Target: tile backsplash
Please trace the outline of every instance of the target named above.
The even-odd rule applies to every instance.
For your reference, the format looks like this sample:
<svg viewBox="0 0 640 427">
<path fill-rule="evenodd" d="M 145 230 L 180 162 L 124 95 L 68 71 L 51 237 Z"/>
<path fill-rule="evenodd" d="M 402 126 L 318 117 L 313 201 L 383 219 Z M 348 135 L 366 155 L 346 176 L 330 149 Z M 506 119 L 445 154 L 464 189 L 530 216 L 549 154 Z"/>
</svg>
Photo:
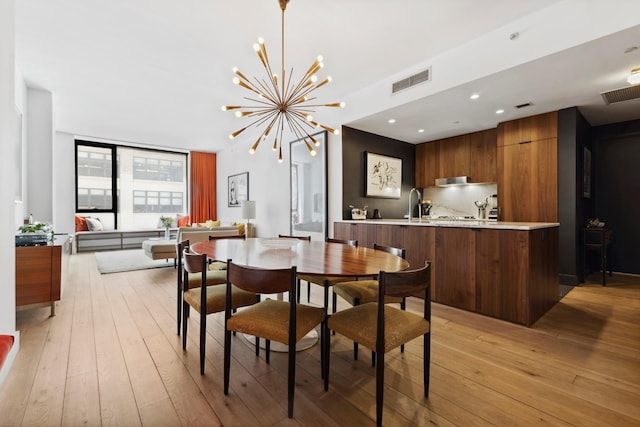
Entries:
<svg viewBox="0 0 640 427">
<path fill-rule="evenodd" d="M 430 212 L 432 217 L 443 216 L 464 216 L 468 215 L 477 216 L 478 210 L 473 201 L 485 201 L 491 194 L 497 194 L 497 183 L 490 183 L 488 184 L 476 184 L 445 187 L 428 187 L 423 189 L 422 194 L 423 199 L 430 200 L 433 206 Z"/>
</svg>

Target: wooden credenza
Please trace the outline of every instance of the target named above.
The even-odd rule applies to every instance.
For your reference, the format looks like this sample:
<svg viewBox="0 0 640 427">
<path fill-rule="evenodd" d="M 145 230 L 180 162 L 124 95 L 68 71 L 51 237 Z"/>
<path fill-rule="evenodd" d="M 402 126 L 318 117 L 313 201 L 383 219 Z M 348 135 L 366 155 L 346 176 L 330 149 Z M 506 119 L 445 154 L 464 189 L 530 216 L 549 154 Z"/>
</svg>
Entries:
<svg viewBox="0 0 640 427">
<path fill-rule="evenodd" d="M 54 245 L 46 246 L 21 246 L 15 248 L 16 288 L 16 307 L 24 307 L 29 308 L 43 304 L 51 304 L 51 316 L 55 315 L 55 302 L 61 299 L 61 287 L 63 272 L 68 255 L 71 251 L 70 242 L 67 236 L 56 238 Z"/>
</svg>

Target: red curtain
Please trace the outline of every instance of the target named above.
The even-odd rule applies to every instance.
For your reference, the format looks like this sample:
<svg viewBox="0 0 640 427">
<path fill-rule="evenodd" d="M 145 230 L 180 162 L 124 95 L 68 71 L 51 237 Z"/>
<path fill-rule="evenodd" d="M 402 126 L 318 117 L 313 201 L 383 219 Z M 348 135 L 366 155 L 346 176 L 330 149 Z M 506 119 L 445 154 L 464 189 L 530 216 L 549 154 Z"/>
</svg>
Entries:
<svg viewBox="0 0 640 427">
<path fill-rule="evenodd" d="M 216 154 L 203 152 L 191 152 L 191 185 L 190 193 L 191 204 L 190 215 L 191 223 L 198 223 L 217 219 L 216 176 Z"/>
</svg>

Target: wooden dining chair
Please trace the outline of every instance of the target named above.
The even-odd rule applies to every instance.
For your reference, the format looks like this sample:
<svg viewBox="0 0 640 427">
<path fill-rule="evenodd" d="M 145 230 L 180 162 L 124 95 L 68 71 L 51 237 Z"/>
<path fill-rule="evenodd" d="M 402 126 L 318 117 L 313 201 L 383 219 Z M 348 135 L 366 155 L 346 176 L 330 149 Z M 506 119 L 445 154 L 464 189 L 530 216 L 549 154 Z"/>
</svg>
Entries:
<svg viewBox="0 0 640 427">
<path fill-rule="evenodd" d="M 228 396 L 230 369 L 231 341 L 231 332 L 235 331 L 266 339 L 266 353 L 268 362 L 270 341 L 275 341 L 288 345 L 288 416 L 292 419 L 293 411 L 295 376 L 296 343 L 319 324 L 321 324 L 321 336 L 326 335 L 326 309 L 297 303 L 296 294 L 296 266 L 285 269 L 262 269 L 237 265 L 228 259 L 227 295 L 225 313 L 224 374 L 224 394 Z M 233 314 L 234 295 L 229 291 L 233 285 L 247 292 L 265 294 L 289 292 L 289 301 L 267 299 Z M 321 366 L 325 367 L 323 356 Z"/>
<path fill-rule="evenodd" d="M 184 248 L 183 253 L 184 272 L 183 307 L 183 334 L 182 338 L 183 350 L 186 350 L 187 339 L 188 311 L 190 306 L 200 314 L 200 374 L 204 374 L 205 351 L 206 341 L 206 315 L 224 311 L 226 302 L 226 292 L 232 294 L 232 310 L 259 302 L 259 295 L 241 290 L 232 285 L 228 291 L 226 285 L 226 270 L 225 273 L 225 284 L 207 285 L 207 277 L 209 273 L 207 255 L 191 253 L 189 248 Z M 189 275 L 199 276 L 200 287 L 189 288 Z"/>
<path fill-rule="evenodd" d="M 221 260 L 213 260 L 209 259 L 209 270 L 226 270 L 226 262 Z M 245 239 L 247 234 L 243 233 L 244 234 L 233 235 L 221 236 L 213 235 L 209 235 L 208 238 L 209 241 L 215 240 L 226 239 Z"/>
<path fill-rule="evenodd" d="M 188 239 L 177 243 L 176 245 L 177 277 L 177 313 L 176 317 L 177 325 L 177 335 L 180 335 L 181 331 L 182 312 L 183 304 L 184 278 L 189 277 L 187 282 L 189 290 L 190 289 L 201 286 L 201 279 L 199 274 L 189 275 L 184 275 L 183 260 L 183 252 L 190 247 L 190 242 Z M 226 284 L 226 271 L 217 271 L 212 269 L 211 271 L 206 271 L 206 281 L 207 285 Z M 187 308 L 187 316 L 189 315 L 189 311 Z"/>
<path fill-rule="evenodd" d="M 423 377 L 425 398 L 429 395 L 431 305 L 430 292 L 430 263 L 426 262 L 424 267 L 416 270 L 396 272 L 380 272 L 379 279 L 378 301 L 359 305 L 332 314 L 327 321 L 327 328 L 336 332 L 376 352 L 377 361 L 376 372 L 376 418 L 378 426 L 382 426 L 384 380 L 385 354 L 391 350 L 420 336 L 423 336 Z M 385 297 L 404 297 L 424 293 L 424 310 L 422 316 L 385 304 Z M 330 359 L 330 333 L 326 331 L 324 343 L 324 388 L 328 391 Z"/>
<path fill-rule="evenodd" d="M 329 288 L 332 284 L 344 281 L 351 281 L 356 279 L 355 277 L 335 276 L 322 276 L 301 274 L 297 276 L 299 280 L 304 280 L 308 282 L 308 288 L 310 288 L 310 284 L 313 283 L 324 287 L 324 302 L 323 306 L 328 310 L 328 292 Z M 326 238 L 326 243 L 338 243 L 356 247 L 358 246 L 358 240 L 342 239 Z"/>
<path fill-rule="evenodd" d="M 378 292 L 379 286 L 378 279 L 370 279 L 340 282 L 333 285 L 333 313 L 336 313 L 337 303 L 337 296 L 341 297 L 351 305 L 354 306 L 371 302 L 376 302 L 378 299 Z M 398 248 L 390 246 L 379 245 L 374 242 L 373 249 L 383 251 L 400 257 L 406 260 L 406 250 L 403 248 Z M 399 303 L 402 310 L 406 309 L 406 299 L 397 297 L 387 296 L 384 303 Z M 354 360 L 358 360 L 358 343 L 354 341 Z M 375 366 L 375 354 L 372 353 L 372 366 Z M 404 345 L 401 345 L 401 351 L 404 351 Z"/>
<path fill-rule="evenodd" d="M 279 234 L 278 238 L 285 238 L 302 240 L 307 241 L 311 241 L 311 237 L 310 235 L 304 236 L 299 236 L 287 235 Z M 297 281 L 297 302 L 300 302 L 301 294 L 301 289 L 300 278 L 298 278 Z M 307 296 L 308 294 L 307 302 L 310 302 L 310 284 L 308 281 L 307 286 Z"/>
</svg>

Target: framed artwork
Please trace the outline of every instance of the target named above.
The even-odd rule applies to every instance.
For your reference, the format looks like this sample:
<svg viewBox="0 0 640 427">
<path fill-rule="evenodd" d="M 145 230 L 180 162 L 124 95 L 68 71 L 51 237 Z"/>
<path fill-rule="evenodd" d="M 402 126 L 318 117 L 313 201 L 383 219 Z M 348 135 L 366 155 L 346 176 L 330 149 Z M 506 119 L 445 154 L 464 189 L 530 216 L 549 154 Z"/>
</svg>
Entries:
<svg viewBox="0 0 640 427">
<path fill-rule="evenodd" d="M 591 151 L 585 147 L 584 150 L 583 183 L 583 196 L 586 198 L 590 198 L 591 192 Z"/>
<path fill-rule="evenodd" d="M 365 176 L 365 197 L 392 198 L 401 198 L 402 163 L 402 159 L 377 154 L 368 152 L 365 152 L 365 163 L 366 167 Z"/>
<path fill-rule="evenodd" d="M 228 207 L 240 207 L 242 201 L 248 200 L 249 192 L 249 173 L 247 172 L 229 176 L 228 179 Z"/>
</svg>

